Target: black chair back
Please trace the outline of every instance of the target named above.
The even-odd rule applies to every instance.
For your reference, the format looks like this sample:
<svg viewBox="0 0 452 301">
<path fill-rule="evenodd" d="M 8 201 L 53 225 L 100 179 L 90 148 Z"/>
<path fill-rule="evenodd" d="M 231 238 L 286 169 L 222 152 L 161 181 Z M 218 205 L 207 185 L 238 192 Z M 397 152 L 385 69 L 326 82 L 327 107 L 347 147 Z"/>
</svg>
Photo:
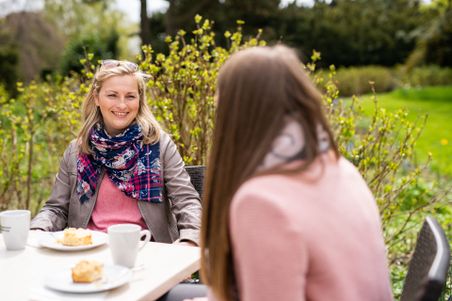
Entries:
<svg viewBox="0 0 452 301">
<path fill-rule="evenodd" d="M 415 250 L 410 262 L 407 274 L 402 292 L 401 301 L 438 301 L 444 288 L 446 282 L 450 261 L 450 247 L 446 236 L 443 230 L 436 220 L 431 217 L 427 217 L 417 238 Z"/>
<path fill-rule="evenodd" d="M 201 165 L 194 165 L 192 166 L 185 166 L 185 168 L 191 179 L 191 182 L 195 189 L 199 194 L 202 199 L 203 193 L 203 186 L 204 180 L 205 166 Z"/>
</svg>

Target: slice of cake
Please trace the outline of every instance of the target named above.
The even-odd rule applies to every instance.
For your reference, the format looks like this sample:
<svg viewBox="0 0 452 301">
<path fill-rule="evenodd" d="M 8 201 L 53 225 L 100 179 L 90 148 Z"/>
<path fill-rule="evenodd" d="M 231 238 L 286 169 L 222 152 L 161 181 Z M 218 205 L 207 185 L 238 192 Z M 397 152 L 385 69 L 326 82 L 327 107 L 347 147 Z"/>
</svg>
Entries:
<svg viewBox="0 0 452 301">
<path fill-rule="evenodd" d="M 103 270 L 103 264 L 97 261 L 93 260 L 82 260 L 76 264 L 72 269 L 72 278 L 73 282 L 78 283 L 90 283 L 94 281 L 98 280 L 102 278 Z"/>
<path fill-rule="evenodd" d="M 88 245 L 92 244 L 92 235 L 90 230 L 79 228 L 68 228 L 63 231 L 63 239 L 58 240 L 59 243 L 61 243 L 66 246 L 75 246 Z"/>
</svg>

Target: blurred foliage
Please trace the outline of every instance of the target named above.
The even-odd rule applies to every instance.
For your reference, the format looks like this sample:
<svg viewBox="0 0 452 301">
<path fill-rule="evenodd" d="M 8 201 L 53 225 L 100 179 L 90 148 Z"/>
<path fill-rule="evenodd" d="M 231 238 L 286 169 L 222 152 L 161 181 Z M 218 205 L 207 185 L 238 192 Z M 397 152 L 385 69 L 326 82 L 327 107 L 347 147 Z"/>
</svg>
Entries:
<svg viewBox="0 0 452 301">
<path fill-rule="evenodd" d="M 6 89 L 7 92 L 13 94 L 15 90 L 16 81 L 18 80 L 18 73 L 17 69 L 18 65 L 18 55 L 19 57 L 17 46 L 12 36 L 12 33 L 5 28 L 4 25 L 5 20 L 0 20 L 0 85 L 2 85 L 2 89 Z"/>
<path fill-rule="evenodd" d="M 308 54 L 314 49 L 322 53 L 322 59 L 321 66 L 328 66 L 332 64 L 339 66 L 364 65 L 378 65 L 391 66 L 398 63 L 402 63 L 415 46 L 417 28 L 427 21 L 419 9 L 421 1 L 411 0 L 396 0 L 392 1 L 374 0 L 335 0 L 328 4 L 324 1 L 316 1 L 313 7 L 304 7 L 300 8 L 293 4 L 287 7 L 283 16 L 288 20 L 278 23 L 285 27 L 279 32 L 285 42 L 295 45 Z"/>
<path fill-rule="evenodd" d="M 110 8 L 111 2 L 103 0 L 44 0 L 44 10 L 36 12 L 30 12 L 26 11 L 8 14 L 5 18 L 0 19 L 0 81 L 10 93 L 16 93 L 15 82 L 19 80 L 27 84 L 32 80 L 45 79 L 48 74 L 67 74 L 71 71 L 80 72 L 79 59 L 84 57 L 88 53 L 94 53 L 97 58 L 109 58 L 123 56 L 128 57 L 128 44 L 126 40 L 132 32 L 136 32 L 136 28 L 124 22 L 124 15 Z M 2 7 L 8 8 L 8 3 L 3 3 Z"/>
<path fill-rule="evenodd" d="M 445 12 L 441 14 L 437 21 L 433 24 L 433 28 L 431 34 L 426 38 L 425 43 L 426 50 L 425 59 L 425 63 L 431 63 L 436 64 L 442 66 L 447 66 L 452 67 L 452 6 L 449 2 L 449 7 Z"/>
<path fill-rule="evenodd" d="M 202 15 L 215 22 L 215 27 L 217 43 L 225 47 L 227 41 L 223 40 L 221 33 L 231 28 L 234 20 L 247 20 L 242 30 L 245 36 L 252 35 L 259 29 L 263 30 L 262 38 L 270 42 L 281 41 L 301 50 L 304 54 L 310 54 L 314 49 L 321 52 L 323 57 L 319 65 L 324 67 L 333 64 L 337 66 L 368 65 L 378 65 L 391 66 L 398 63 L 403 63 L 415 46 L 417 37 L 422 33 L 421 29 L 429 24 L 432 14 L 420 9 L 422 0 L 356 0 L 314 1 L 312 6 L 297 5 L 295 1 L 284 7 L 280 7 L 280 1 L 274 0 L 229 0 L 197 1 L 195 6 L 192 1 L 178 0 L 169 2 L 169 10 L 164 14 L 159 14 L 150 17 L 154 21 L 151 27 L 152 36 L 156 39 L 163 40 L 166 35 L 171 35 L 181 28 L 189 31 L 188 20 L 196 14 Z"/>
<path fill-rule="evenodd" d="M 395 76 L 399 86 L 404 87 L 416 87 L 437 86 L 441 86 L 452 85 L 452 68 L 447 68 L 436 65 L 426 65 L 424 66 L 416 67 L 409 70 L 403 67 L 395 69 Z"/>
<path fill-rule="evenodd" d="M 72 39 L 67 46 L 63 54 L 61 65 L 61 72 L 63 75 L 67 75 L 72 71 L 79 73 L 83 70 L 83 66 L 80 64 L 80 60 L 87 56 L 88 53 L 93 54 L 95 60 L 109 59 L 119 57 L 119 53 L 118 44 L 119 36 L 116 31 L 112 30 L 108 34 L 100 36 L 98 35 L 90 35 Z"/>
<path fill-rule="evenodd" d="M 184 29 L 188 32 L 195 29 L 191 21 L 196 14 L 201 15 L 214 22 L 217 41 L 225 42 L 228 40 L 223 38 L 222 33 L 235 27 L 236 20 L 247 20 L 242 29 L 242 33 L 246 36 L 253 36 L 258 29 L 262 29 L 264 33 L 263 38 L 267 40 L 276 40 L 278 37 L 274 33 L 274 27 L 279 15 L 279 0 L 213 0 L 202 0 L 194 2 L 187 0 L 171 0 L 164 18 L 164 26 L 166 34 L 173 35 L 180 29 Z"/>
<path fill-rule="evenodd" d="M 21 82 L 17 82 L 17 90 L 20 95 L 16 98 L 9 98 L 4 95 L 0 95 L 0 167 L 0 210 L 7 208 L 28 208 L 36 212 L 49 195 L 57 167 L 56 163 L 69 142 L 75 135 L 79 123 L 80 105 L 83 96 L 87 91 L 86 87 L 77 78 L 59 78 L 52 82 L 37 83 L 33 82 L 25 86 Z"/>
<path fill-rule="evenodd" d="M 371 94 L 375 89 L 375 92 L 380 93 L 391 91 L 397 88 L 424 87 L 431 86 L 441 86 L 452 85 L 452 68 L 446 68 L 433 65 L 415 67 L 409 70 L 403 66 L 392 67 L 372 66 L 351 67 L 345 68 L 343 67 L 338 69 L 334 78 L 334 82 L 340 92 L 340 97 L 347 97 L 355 95 Z M 318 75 L 325 80 L 328 78 L 330 71 L 321 69 L 317 71 Z"/>
<path fill-rule="evenodd" d="M 440 212 L 450 204 L 450 193 L 442 186 L 442 178 L 436 179 L 428 174 L 428 161 L 419 167 L 413 159 L 413 149 L 426 119 L 420 118 L 417 123 L 407 120 L 407 112 L 402 110 L 391 112 L 379 107 L 376 97 L 374 114 L 369 117 L 363 113 L 359 99 L 355 97 L 350 101 L 340 100 L 336 77 L 336 69 L 332 66 L 327 77 L 315 72 L 321 54 L 314 52 L 309 63 L 305 67 L 317 85 L 325 91 L 324 96 L 325 106 L 342 154 L 354 163 L 363 175 L 375 196 L 381 214 L 395 288 L 400 286 L 400 271 L 405 269 L 417 232 L 416 227 L 427 213 L 442 217 L 447 215 L 446 225 L 450 225 L 450 212 Z M 80 126 L 80 106 L 87 91 L 87 84 L 98 62 L 92 53 L 80 61 L 84 67 L 80 75 L 73 74 L 69 77 L 56 77 L 45 83 L 17 84 L 18 98 L 11 98 L 5 93 L 0 94 L 0 209 L 11 208 L 30 208 L 34 214 L 48 197 L 61 154 Z M 217 45 L 211 22 L 196 15 L 194 30 L 190 32 L 180 31 L 174 36 L 166 36 L 167 54 L 157 53 L 149 46 L 143 47 L 143 53 L 138 59 L 141 69 L 153 78 L 148 83 L 150 105 L 158 120 L 172 136 L 187 164 L 206 164 L 214 121 L 214 93 L 216 77 L 219 68 L 229 55 L 242 48 L 265 44 L 259 33 L 251 38 L 244 38 L 242 30 L 244 23 L 239 21 L 237 30 L 233 32 L 226 31 L 222 35 L 227 42 L 227 48 Z"/>
<path fill-rule="evenodd" d="M 404 107 L 408 112 L 408 116 L 409 120 L 415 122 L 418 118 L 424 114 L 428 114 L 428 119 L 420 137 L 416 142 L 415 150 L 416 154 L 414 159 L 420 162 L 426 161 L 430 154 L 432 158 L 430 168 L 433 174 L 438 174 L 444 176 L 452 177 L 452 165 L 450 159 L 452 156 L 452 123 L 450 123 L 450 117 L 452 114 L 452 85 L 448 86 L 424 87 L 417 86 L 397 89 L 389 93 L 378 94 L 378 99 L 379 105 L 389 111 L 394 112 Z M 366 115 L 371 116 L 375 108 L 370 95 L 359 97 Z"/>
<path fill-rule="evenodd" d="M 341 96 L 347 96 L 367 94 L 372 93 L 373 88 L 378 93 L 390 91 L 396 87 L 396 80 L 393 74 L 393 70 L 387 67 L 375 66 L 364 66 L 362 67 L 339 68 L 336 73 L 334 79 L 335 83 L 337 86 Z M 328 77 L 330 71 L 322 70 L 318 72 L 324 79 Z"/>
<path fill-rule="evenodd" d="M 433 2 L 431 5 L 424 8 L 424 14 L 430 16 L 432 21 L 424 28 L 420 28 L 422 33 L 418 39 L 416 47 L 407 59 L 405 66 L 408 68 L 424 64 L 433 64 L 443 66 L 452 67 L 452 0 L 438 0 Z"/>
<path fill-rule="evenodd" d="M 118 12 L 112 12 L 108 11 L 108 1 L 102 0 L 45 0 L 43 12 L 46 18 L 56 25 L 56 26 L 62 33 L 67 40 L 76 39 L 82 36 L 91 35 L 95 35 L 105 30 L 109 31 L 116 26 L 118 19 Z"/>
<path fill-rule="evenodd" d="M 150 16 L 150 35 L 149 39 L 153 48 L 161 53 L 167 54 L 168 48 L 164 46 L 166 37 L 176 35 L 181 28 L 188 34 L 197 28 L 191 21 L 197 15 L 201 15 L 207 19 L 211 20 L 212 29 L 216 35 L 214 37 L 216 45 L 226 48 L 230 47 L 230 40 L 223 35 L 224 32 L 229 31 L 236 27 L 236 20 L 246 20 L 246 23 L 242 24 L 241 33 L 245 38 L 252 38 L 256 32 L 261 31 L 261 38 L 268 41 L 275 41 L 279 39 L 274 29 L 279 16 L 279 0 L 260 0 L 256 1 L 252 0 L 231 0 L 221 1 L 203 0 L 194 2 L 185 0 L 177 0 L 173 1 L 168 1 L 168 10 L 164 13 L 155 13 Z"/>
<path fill-rule="evenodd" d="M 119 42 L 121 34 L 125 34 L 126 30 L 123 26 L 123 15 L 116 11 L 111 10 L 109 1 L 101 0 L 46 0 L 44 12 L 46 17 L 61 30 L 66 40 L 66 47 L 62 55 L 60 63 L 60 73 L 66 75 L 73 71 L 79 73 L 83 67 L 80 64 L 80 59 L 84 58 L 89 53 L 95 54 L 93 60 L 98 60 L 112 58 L 118 58 L 120 54 Z"/>
<path fill-rule="evenodd" d="M 104 0 L 45 0 L 42 14 L 52 26 L 41 23 L 25 21 L 30 32 L 37 28 L 45 29 L 52 42 L 41 35 L 37 38 L 22 40 L 20 50 L 30 50 L 32 41 L 44 43 L 53 47 L 38 46 L 42 51 L 29 51 L 31 59 L 19 52 L 18 62 L 20 66 L 18 75 L 19 79 L 27 83 L 38 76 L 73 69 L 77 70 L 77 60 L 88 53 L 95 53 L 98 57 L 107 58 L 111 54 L 130 59 L 131 47 L 129 38 L 141 36 L 143 41 L 148 41 L 155 52 L 168 54 L 165 39 L 176 34 L 180 28 L 190 34 L 196 28 L 191 21 L 197 13 L 213 21 L 216 45 L 226 48 L 230 46 L 229 41 L 222 33 L 235 27 L 235 20 L 247 20 L 242 27 L 242 33 L 245 38 L 252 37 L 258 29 L 262 29 L 261 38 L 271 43 L 281 41 L 300 50 L 303 54 L 309 54 L 314 50 L 320 51 L 323 57 L 318 66 L 326 68 L 332 64 L 336 66 L 376 65 L 391 66 L 406 62 L 408 68 L 425 64 L 436 64 L 442 66 L 450 66 L 451 50 L 451 0 L 433 0 L 429 5 L 420 0 L 337 0 L 331 1 L 317 0 L 310 6 L 293 2 L 283 7 L 280 0 L 202 0 L 198 1 L 178 0 L 168 0 L 168 10 L 163 13 L 155 13 L 148 17 L 146 12 L 141 14 L 142 20 L 146 15 L 146 22 L 140 25 L 127 23 L 124 14 L 116 10 L 112 2 Z M 62 57 L 63 51 L 57 36 L 62 37 L 67 49 Z M 9 57 L 14 51 L 7 47 L 7 53 L 1 53 Z M 11 90 L 11 80 L 6 84 L 6 79 L 2 82 Z M 111 42 L 116 33 L 116 45 L 112 47 Z M 19 71 L 27 67 L 29 70 L 24 77 L 25 72 Z M 143 32 L 143 25 L 148 29 Z M 39 36 L 35 32 L 32 37 Z"/>
<path fill-rule="evenodd" d="M 154 13 L 150 19 L 149 18 L 151 32 L 151 36 L 149 37 L 150 43 L 147 45 L 152 45 L 152 49 L 157 53 L 163 53 L 168 54 L 168 49 L 167 44 L 165 41 L 165 25 L 164 27 L 165 13 Z"/>
<path fill-rule="evenodd" d="M 270 42 L 281 41 L 298 49 L 304 54 L 308 54 L 315 50 L 321 52 L 323 57 L 318 66 L 326 67 L 332 64 L 339 66 L 349 66 L 372 65 L 392 66 L 406 62 L 409 68 L 423 64 L 436 64 L 442 66 L 451 66 L 452 50 L 451 30 L 452 22 L 452 6 L 450 0 L 434 0 L 427 4 L 420 0 L 341 0 L 327 1 L 317 0 L 310 6 L 299 4 L 295 1 L 282 8 L 279 0 L 231 0 L 197 1 L 177 0 L 168 2 L 169 7 L 166 13 L 156 13 L 150 17 L 150 30 L 148 39 L 155 48 L 161 50 L 165 37 L 173 35 L 182 28 L 188 32 L 194 29 L 189 22 L 197 13 L 215 22 L 216 43 L 226 48 L 227 42 L 221 34 L 234 26 L 234 20 L 247 20 L 242 30 L 244 36 L 251 36 L 259 29 L 263 30 L 262 38 Z"/>
<path fill-rule="evenodd" d="M 5 89 L 10 93 L 15 93 L 15 84 L 18 78 L 17 73 L 18 55 L 17 48 L 12 45 L 2 45 L 0 48 L 0 76 L 1 74 L 0 84 L 3 84 Z"/>
<path fill-rule="evenodd" d="M 3 67 L 7 66 L 7 70 L 0 70 L 1 78 L 0 82 L 4 82 L 11 94 L 15 91 L 15 80 L 21 80 L 28 84 L 31 80 L 39 77 L 41 73 L 56 67 L 63 47 L 63 42 L 56 29 L 38 12 L 21 12 L 10 14 L 0 21 L 0 51 L 2 55 L 1 63 Z"/>
<path fill-rule="evenodd" d="M 237 31 L 233 33 L 227 31 L 224 36 L 229 42 L 229 48 L 223 48 L 216 45 L 215 34 L 212 30 L 212 24 L 208 19 L 203 20 L 201 16 L 195 16 L 195 29 L 190 34 L 181 29 L 174 37 L 167 37 L 166 41 L 169 51 L 168 55 L 157 53 L 149 46 L 143 46 L 144 57 L 140 59 L 141 63 L 141 69 L 152 76 L 148 84 L 151 91 L 150 102 L 153 110 L 158 120 L 171 134 L 184 160 L 188 164 L 205 164 L 210 144 L 214 115 L 214 103 L 215 83 L 218 70 L 228 56 L 239 49 L 246 47 L 265 44 L 260 39 L 259 34 L 255 37 L 244 41 L 241 29 L 242 22 L 239 22 Z"/>
</svg>

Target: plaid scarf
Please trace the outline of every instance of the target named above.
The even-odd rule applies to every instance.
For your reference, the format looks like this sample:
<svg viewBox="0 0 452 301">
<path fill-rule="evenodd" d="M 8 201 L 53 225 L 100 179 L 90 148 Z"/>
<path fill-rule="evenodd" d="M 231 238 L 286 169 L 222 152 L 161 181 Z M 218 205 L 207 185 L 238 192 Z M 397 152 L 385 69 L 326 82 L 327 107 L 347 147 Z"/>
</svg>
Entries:
<svg viewBox="0 0 452 301">
<path fill-rule="evenodd" d="M 94 153 L 91 155 L 79 153 L 77 163 L 77 192 L 82 203 L 89 200 L 94 194 L 102 168 L 105 168 L 107 174 L 115 185 L 129 197 L 142 201 L 157 203 L 163 202 L 161 196 L 163 184 L 160 171 L 160 146 L 159 142 L 152 145 L 147 144 L 143 145 L 143 134 L 138 124 L 133 124 L 121 134 L 111 138 L 105 131 L 99 122 L 92 129 L 90 135 L 90 146 Z"/>
</svg>

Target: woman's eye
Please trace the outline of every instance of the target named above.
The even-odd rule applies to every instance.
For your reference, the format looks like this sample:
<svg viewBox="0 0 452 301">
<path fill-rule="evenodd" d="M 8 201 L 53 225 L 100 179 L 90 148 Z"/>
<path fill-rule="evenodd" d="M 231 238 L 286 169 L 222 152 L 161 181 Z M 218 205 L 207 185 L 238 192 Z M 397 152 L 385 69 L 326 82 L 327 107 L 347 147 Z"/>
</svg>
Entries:
<svg viewBox="0 0 452 301">
<path fill-rule="evenodd" d="M 131 99 L 132 99 L 132 100 L 136 98 L 134 95 L 130 95 L 126 98 Z"/>
<path fill-rule="evenodd" d="M 111 98 L 113 98 L 117 96 L 113 94 L 108 94 L 110 95 L 106 95 Z"/>
</svg>

